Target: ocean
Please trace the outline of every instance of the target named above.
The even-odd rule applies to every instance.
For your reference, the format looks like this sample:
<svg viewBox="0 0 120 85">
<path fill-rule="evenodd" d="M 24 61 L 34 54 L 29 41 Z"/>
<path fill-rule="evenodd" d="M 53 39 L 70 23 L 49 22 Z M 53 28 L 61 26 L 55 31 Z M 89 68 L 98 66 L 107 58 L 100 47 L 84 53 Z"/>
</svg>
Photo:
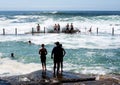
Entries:
<svg viewBox="0 0 120 85">
<path fill-rule="evenodd" d="M 95 74 L 99 75 L 112 74 L 120 74 L 120 11 L 0 11 L 0 77 L 3 76 L 20 75 L 30 73 L 37 70 L 42 70 L 41 65 L 40 58 L 38 52 L 42 43 L 44 43 L 47 50 L 48 51 L 46 63 L 47 63 L 47 70 L 51 70 L 52 72 L 53 66 L 53 61 L 51 58 L 51 52 L 54 46 L 55 46 L 54 42 L 58 41 L 62 44 L 64 49 L 66 50 L 66 54 L 64 58 L 64 71 L 68 71 L 77 73 L 88 74 Z M 54 24 L 58 24 L 59 22 L 61 29 L 65 28 L 67 23 L 71 24 L 72 22 L 73 24 L 75 29 L 78 29 L 82 32 L 78 33 L 71 34 L 59 33 L 47 33 L 33 34 L 35 35 L 30 34 L 26 34 L 27 32 L 31 32 L 32 28 L 36 29 L 37 24 L 40 24 L 40 30 L 43 31 L 45 26 L 46 32 L 53 29 Z M 11 53 L 14 53 L 15 58 L 11 58 Z M 91 27 L 92 29 L 92 33 L 87 32 Z M 15 35 L 15 28 L 17 28 L 17 35 Z M 114 35 L 112 35 L 112 30 L 114 27 Z M 5 29 L 5 35 L 3 35 L 3 29 Z M 28 43 L 29 39 L 32 43 L 30 44 Z M 96 30 L 98 27 L 98 35 Z"/>
</svg>

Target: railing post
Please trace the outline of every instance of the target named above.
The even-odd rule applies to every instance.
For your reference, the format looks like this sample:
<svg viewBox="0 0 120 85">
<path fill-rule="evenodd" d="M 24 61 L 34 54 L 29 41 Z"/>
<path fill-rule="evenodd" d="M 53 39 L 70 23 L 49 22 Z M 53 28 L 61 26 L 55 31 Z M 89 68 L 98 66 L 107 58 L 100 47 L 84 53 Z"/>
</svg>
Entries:
<svg viewBox="0 0 120 85">
<path fill-rule="evenodd" d="M 114 26 L 112 29 L 112 36 L 114 36 Z"/>
<path fill-rule="evenodd" d="M 5 35 L 5 29 L 3 27 L 3 35 Z"/>
<path fill-rule="evenodd" d="M 45 32 L 45 26 L 44 28 L 44 34 Z"/>
<path fill-rule="evenodd" d="M 97 28 L 97 36 L 98 34 L 98 26 Z"/>
<path fill-rule="evenodd" d="M 15 35 L 17 35 L 17 28 L 15 28 Z"/>
<path fill-rule="evenodd" d="M 34 33 L 34 28 L 32 28 L 32 36 Z"/>
</svg>

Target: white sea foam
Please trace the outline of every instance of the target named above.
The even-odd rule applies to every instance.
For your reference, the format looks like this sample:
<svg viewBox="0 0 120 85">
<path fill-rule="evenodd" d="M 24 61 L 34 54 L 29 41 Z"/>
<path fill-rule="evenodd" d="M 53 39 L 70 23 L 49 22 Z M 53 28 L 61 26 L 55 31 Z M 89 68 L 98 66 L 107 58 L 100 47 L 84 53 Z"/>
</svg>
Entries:
<svg viewBox="0 0 120 85">
<path fill-rule="evenodd" d="M 0 77 L 7 76 L 16 75 L 20 75 L 30 73 L 34 71 L 40 70 L 42 69 L 40 64 L 34 63 L 29 63 L 25 64 L 21 62 L 16 61 L 18 60 L 13 60 L 9 58 L 1 58 L 0 61 L 0 69 L 1 67 L 0 72 Z M 85 67 L 81 65 L 73 65 L 75 64 L 65 62 L 64 65 L 64 71 L 70 71 L 78 73 L 89 74 L 101 74 L 103 75 L 107 73 L 111 72 L 111 70 L 108 70 L 104 68 L 99 66 L 89 67 Z M 52 65 L 47 65 L 47 69 L 50 70 L 52 70 Z"/>
<path fill-rule="evenodd" d="M 0 76 L 4 76 L 17 75 L 25 74 L 38 70 L 42 69 L 41 68 L 40 64 L 31 63 L 27 64 L 22 63 L 15 60 L 12 60 L 8 58 L 4 58 L 0 59 Z"/>
<path fill-rule="evenodd" d="M 55 41 L 60 41 L 66 49 L 74 49 L 83 48 L 98 49 L 109 49 L 120 48 L 120 43 L 119 36 L 114 37 L 114 36 L 105 37 L 103 36 L 95 36 L 83 35 L 77 34 L 73 35 L 59 34 L 42 34 L 38 35 L 35 35 L 31 36 L 33 35 L 19 36 L 0 36 L 1 39 L 0 42 L 13 41 L 19 41 L 28 42 L 29 40 L 33 41 L 31 42 L 37 45 L 39 45 L 43 43 L 47 45 L 47 44 L 51 44 L 53 45 Z"/>
<path fill-rule="evenodd" d="M 65 27 L 67 23 L 73 23 L 75 27 L 79 29 L 83 32 L 85 31 L 85 26 L 87 29 L 88 30 L 92 25 L 92 30 L 95 34 L 96 33 L 96 29 L 97 27 L 99 28 L 99 32 L 107 33 L 111 33 L 111 29 L 114 27 L 115 28 L 115 32 L 116 34 L 120 34 L 120 27 L 115 25 L 120 23 L 119 16 L 99 16 L 87 18 L 87 17 L 78 16 L 72 17 L 61 18 L 55 19 L 52 17 L 45 16 L 41 15 L 43 16 L 33 15 L 17 15 L 12 17 L 14 18 L 12 19 L 11 19 L 3 17 L 0 18 L 1 19 L 0 24 L 1 26 L 0 31 L 1 29 L 0 33 L 2 34 L 2 30 L 3 28 L 6 29 L 6 33 L 9 34 L 14 34 L 14 28 L 18 28 L 18 33 L 20 33 L 25 34 L 23 33 L 31 31 L 32 27 L 35 29 L 38 22 L 41 26 L 41 30 L 43 30 L 45 26 L 48 29 L 52 29 L 55 23 L 57 24 L 58 22 L 61 26 L 61 28 L 64 28 Z"/>
<path fill-rule="evenodd" d="M 64 66 L 64 70 L 69 71 L 75 72 L 76 73 L 89 74 L 97 74 L 104 75 L 113 71 L 109 69 L 110 70 L 103 68 L 105 67 L 97 66 L 92 66 L 94 67 L 90 66 L 87 66 L 87 67 L 80 65 L 75 65 L 71 63 L 66 63 L 65 61 Z"/>
<path fill-rule="evenodd" d="M 54 11 L 50 13 L 55 14 L 59 12 L 57 11 Z"/>
</svg>

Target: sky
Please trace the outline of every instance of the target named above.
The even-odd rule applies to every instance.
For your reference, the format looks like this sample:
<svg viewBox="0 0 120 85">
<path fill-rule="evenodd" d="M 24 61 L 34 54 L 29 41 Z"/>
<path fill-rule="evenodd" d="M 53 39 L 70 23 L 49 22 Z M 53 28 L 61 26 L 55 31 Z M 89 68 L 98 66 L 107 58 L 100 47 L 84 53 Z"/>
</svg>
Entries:
<svg viewBox="0 0 120 85">
<path fill-rule="evenodd" d="M 0 0 L 0 10 L 4 11 L 11 10 L 96 10 L 105 11 L 103 10 L 112 11 L 120 11 L 120 0 Z"/>
</svg>

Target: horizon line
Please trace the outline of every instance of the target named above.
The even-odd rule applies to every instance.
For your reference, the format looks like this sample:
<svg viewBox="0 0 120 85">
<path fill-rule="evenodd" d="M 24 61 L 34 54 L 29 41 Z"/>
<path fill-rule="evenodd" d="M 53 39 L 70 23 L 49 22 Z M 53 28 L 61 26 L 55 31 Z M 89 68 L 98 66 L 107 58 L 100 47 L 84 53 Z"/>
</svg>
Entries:
<svg viewBox="0 0 120 85">
<path fill-rule="evenodd" d="M 1 11 L 120 11 L 120 10 L 0 10 Z"/>
</svg>

